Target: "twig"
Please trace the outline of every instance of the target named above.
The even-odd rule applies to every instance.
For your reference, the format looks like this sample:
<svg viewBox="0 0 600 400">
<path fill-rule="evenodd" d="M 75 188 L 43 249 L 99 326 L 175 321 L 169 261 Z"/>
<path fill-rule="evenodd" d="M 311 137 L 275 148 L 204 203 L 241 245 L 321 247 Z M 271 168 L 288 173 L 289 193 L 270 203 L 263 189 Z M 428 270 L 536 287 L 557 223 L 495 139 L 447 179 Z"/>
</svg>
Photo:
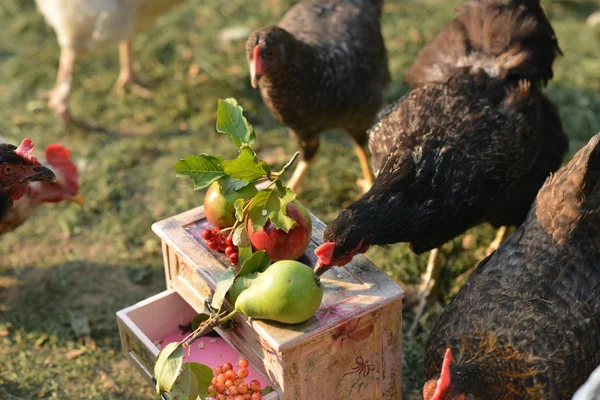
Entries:
<svg viewBox="0 0 600 400">
<path fill-rule="evenodd" d="M 300 153 L 301 152 L 296 152 L 290 160 L 287 162 L 279 173 L 278 176 L 286 172 L 297 159 Z"/>
<path fill-rule="evenodd" d="M 236 310 L 234 310 L 222 318 L 218 316 L 212 317 L 202 326 L 182 340 L 184 346 L 190 346 L 195 340 L 208 334 L 213 331 L 215 327 L 221 326 L 234 317 L 239 312 Z"/>
</svg>

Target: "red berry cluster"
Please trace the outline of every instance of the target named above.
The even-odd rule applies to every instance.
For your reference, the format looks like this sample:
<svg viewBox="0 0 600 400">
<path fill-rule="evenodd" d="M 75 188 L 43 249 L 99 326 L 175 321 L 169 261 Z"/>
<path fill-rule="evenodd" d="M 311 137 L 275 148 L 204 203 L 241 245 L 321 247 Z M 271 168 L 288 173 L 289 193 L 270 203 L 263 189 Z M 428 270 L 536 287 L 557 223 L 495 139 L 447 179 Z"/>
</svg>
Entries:
<svg viewBox="0 0 600 400">
<path fill-rule="evenodd" d="M 217 227 L 212 229 L 205 229 L 202 233 L 202 237 L 206 242 L 208 247 L 213 250 L 218 251 L 223 251 L 227 256 L 232 264 L 237 264 L 239 260 L 238 247 L 233 244 L 233 236 L 230 234 L 222 233 Z"/>
<path fill-rule="evenodd" d="M 214 375 L 211 384 L 208 388 L 208 392 L 212 399 L 219 400 L 258 400 L 262 399 L 262 394 L 260 390 L 261 386 L 259 380 L 252 380 L 249 385 L 244 380 L 248 375 L 248 360 L 241 358 L 238 362 L 238 373 L 235 372 L 231 363 L 227 362 L 222 365 L 214 368 Z"/>
</svg>

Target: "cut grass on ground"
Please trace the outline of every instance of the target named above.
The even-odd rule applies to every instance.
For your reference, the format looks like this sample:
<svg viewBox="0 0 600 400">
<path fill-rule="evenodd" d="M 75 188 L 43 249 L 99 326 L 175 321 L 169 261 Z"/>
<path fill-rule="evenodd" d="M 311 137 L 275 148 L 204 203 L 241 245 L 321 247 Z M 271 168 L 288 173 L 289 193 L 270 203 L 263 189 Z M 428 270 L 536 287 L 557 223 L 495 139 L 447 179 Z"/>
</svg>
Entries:
<svg viewBox="0 0 600 400">
<path fill-rule="evenodd" d="M 155 85 L 152 98 L 143 99 L 131 93 L 120 97 L 110 91 L 118 75 L 117 50 L 78 60 L 71 99 L 73 115 L 105 128 L 107 132 L 90 132 L 72 128 L 65 131 L 53 119 L 40 95 L 53 86 L 59 53 L 54 34 L 36 11 L 33 0 L 3 0 L 0 10 L 0 25 L 4 27 L 0 40 L 0 133 L 15 142 L 30 136 L 40 150 L 51 142 L 61 142 L 69 146 L 81 172 L 82 190 L 87 202 L 86 209 L 64 204 L 44 207 L 16 232 L 3 236 L 0 243 L 0 399 L 149 399 L 157 396 L 121 355 L 114 312 L 165 289 L 159 242 L 149 229 L 152 223 L 201 204 L 203 193 L 193 193 L 190 180 L 177 179 L 171 166 L 176 160 L 193 153 L 236 154 L 229 140 L 214 131 L 217 98 L 236 97 L 257 130 L 260 155 L 280 167 L 295 152 L 295 144 L 264 108 L 258 92 L 251 89 L 244 54 L 244 39 L 225 44 L 218 37 L 223 29 L 241 27 L 253 29 L 276 21 L 293 2 L 280 0 L 280 8 L 271 9 L 269 4 L 278 2 L 192 0 L 162 18 L 155 30 L 139 35 L 135 43 L 136 69 Z M 548 87 L 549 96 L 559 104 L 565 130 L 571 137 L 570 156 L 600 129 L 600 32 L 584 24 L 586 17 L 594 11 L 594 1 L 543 1 L 566 57 L 556 61 L 555 78 Z M 388 102 L 396 99 L 408 90 L 401 80 L 419 50 L 452 16 L 458 0 L 387 0 L 382 22 L 394 81 L 387 94 Z M 328 223 L 360 194 L 354 183 L 361 173 L 347 137 L 336 133 L 324 134 L 319 157 L 308 175 L 301 198 L 311 211 Z M 495 232 L 488 226 L 479 227 L 443 246 L 445 268 L 441 276 L 442 292 L 446 302 L 464 280 L 454 279 L 478 262 Z M 427 255 L 416 256 L 404 245 L 369 250 L 368 256 L 384 270 L 403 284 L 414 285 L 424 270 Z M 422 346 L 440 308 L 431 307 L 422 336 L 404 342 L 404 394 L 418 393 L 422 382 Z M 88 318 L 96 346 L 79 343 L 71 326 L 72 319 Z M 406 314 L 405 327 L 411 322 L 411 314 Z"/>
</svg>

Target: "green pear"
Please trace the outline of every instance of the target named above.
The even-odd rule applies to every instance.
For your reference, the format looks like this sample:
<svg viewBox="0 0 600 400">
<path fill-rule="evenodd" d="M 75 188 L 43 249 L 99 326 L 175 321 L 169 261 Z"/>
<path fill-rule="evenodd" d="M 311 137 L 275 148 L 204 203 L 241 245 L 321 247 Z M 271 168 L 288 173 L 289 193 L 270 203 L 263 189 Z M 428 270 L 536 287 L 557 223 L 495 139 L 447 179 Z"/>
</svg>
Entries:
<svg viewBox="0 0 600 400">
<path fill-rule="evenodd" d="M 250 287 L 250 286 L 254 281 L 260 274 L 259 272 L 255 272 L 242 276 L 236 278 L 228 293 L 229 301 L 230 299 L 231 304 L 235 304 L 238 297 L 243 291 Z"/>
<path fill-rule="evenodd" d="M 323 296 L 323 291 L 318 277 L 311 268 L 297 261 L 283 260 L 273 264 L 253 281 L 250 286 L 239 294 L 235 303 L 235 309 L 252 318 L 272 320 L 288 324 L 297 324 L 310 319 L 319 307 Z"/>
</svg>

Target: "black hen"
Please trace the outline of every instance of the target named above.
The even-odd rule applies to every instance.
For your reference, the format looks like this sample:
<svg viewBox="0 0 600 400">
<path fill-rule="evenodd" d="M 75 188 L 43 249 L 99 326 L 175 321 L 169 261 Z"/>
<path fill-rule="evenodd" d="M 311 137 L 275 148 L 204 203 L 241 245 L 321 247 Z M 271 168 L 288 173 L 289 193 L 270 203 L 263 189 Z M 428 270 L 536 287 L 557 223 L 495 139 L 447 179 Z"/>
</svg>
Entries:
<svg viewBox="0 0 600 400">
<path fill-rule="evenodd" d="M 600 133 L 578 152 L 570 163 L 548 179 L 540 191 L 524 223 L 492 255 L 481 262 L 468 281 L 445 310 L 430 334 L 425 351 L 425 379 L 424 396 L 425 400 L 460 399 L 568 399 L 600 363 L 600 298 L 597 291 L 600 286 Z M 441 390 L 437 389 L 442 357 L 449 347 L 455 362 L 443 376 Z M 432 396 L 436 389 L 442 393 Z"/>
<path fill-rule="evenodd" d="M 366 180 L 370 185 L 372 177 L 364 147 L 367 142 L 367 132 L 383 102 L 383 91 L 390 79 L 386 51 L 380 29 L 380 17 L 383 0 L 305 0 L 292 7 L 277 26 L 269 26 L 253 32 L 246 43 L 246 51 L 251 73 L 252 85 L 259 88 L 265 104 L 277 120 L 289 127 L 290 131 L 297 140 L 300 151 L 300 162 L 288 185 L 296 189 L 318 151 L 320 132 L 329 129 L 343 129 L 352 137 Z"/>
<path fill-rule="evenodd" d="M 11 208 L 14 201 L 19 199 L 25 195 L 27 191 L 29 183 L 34 181 L 51 182 L 55 181 L 55 175 L 51 170 L 41 165 L 32 154 L 34 147 L 30 139 L 24 139 L 19 147 L 6 143 L 0 143 L 0 221 L 4 220 Z"/>
<path fill-rule="evenodd" d="M 542 93 L 539 87 L 552 76 L 551 64 L 559 50 L 555 36 L 537 1 L 501 1 L 483 0 L 469 2 L 459 8 L 459 14 L 420 55 L 409 75 L 418 87 L 380 113 L 378 123 L 371 129 L 369 143 L 377 176 L 370 191 L 338 216 L 325 230 L 323 245 L 317 249 L 319 274 L 335 265 L 343 265 L 372 245 L 408 242 L 416 253 L 438 247 L 471 227 L 486 221 L 496 226 L 520 224 L 548 174 L 558 169 L 569 144 L 556 108 Z M 431 54 L 438 52 L 437 61 L 417 74 L 417 66 L 427 64 L 423 59 L 435 62 Z"/>
</svg>

